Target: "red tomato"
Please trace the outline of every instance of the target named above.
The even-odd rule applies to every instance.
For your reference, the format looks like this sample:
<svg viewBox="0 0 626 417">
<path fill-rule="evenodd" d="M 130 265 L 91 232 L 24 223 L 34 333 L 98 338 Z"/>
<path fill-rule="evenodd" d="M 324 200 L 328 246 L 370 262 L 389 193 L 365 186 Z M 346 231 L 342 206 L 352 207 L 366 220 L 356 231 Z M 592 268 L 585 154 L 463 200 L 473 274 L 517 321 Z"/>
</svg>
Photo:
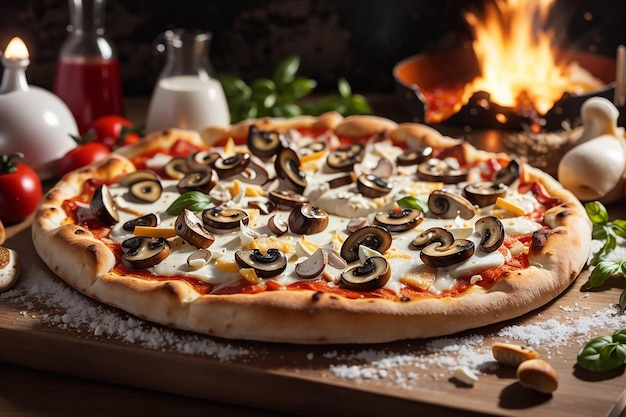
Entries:
<svg viewBox="0 0 626 417">
<path fill-rule="evenodd" d="M 79 168 L 101 160 L 111 153 L 110 149 L 102 143 L 89 142 L 84 144 L 80 144 L 66 153 L 61 159 L 59 163 L 59 176 L 62 176 L 69 172 Z"/>
<path fill-rule="evenodd" d="M 24 154 L 18 153 L 0 156 L 0 220 L 7 224 L 12 224 L 23 220 L 36 209 L 42 197 L 42 186 L 39 178 L 33 169 L 26 165 L 11 160 L 16 157 L 22 158 Z"/>
<path fill-rule="evenodd" d="M 93 137 L 90 141 L 102 143 L 111 150 L 120 146 L 130 145 L 139 141 L 140 137 L 136 128 L 131 121 L 117 115 L 107 115 L 95 119 L 90 125 L 88 131 L 93 133 Z"/>
</svg>

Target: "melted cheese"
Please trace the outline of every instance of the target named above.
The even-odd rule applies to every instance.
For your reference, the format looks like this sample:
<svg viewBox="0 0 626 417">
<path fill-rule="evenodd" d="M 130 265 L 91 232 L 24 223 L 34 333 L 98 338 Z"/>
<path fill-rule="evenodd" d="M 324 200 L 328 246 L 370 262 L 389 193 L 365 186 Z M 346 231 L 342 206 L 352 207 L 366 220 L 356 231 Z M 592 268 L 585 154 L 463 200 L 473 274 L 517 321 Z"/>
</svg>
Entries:
<svg viewBox="0 0 626 417">
<path fill-rule="evenodd" d="M 375 213 L 392 207 L 399 198 L 408 195 L 418 195 L 425 200 L 431 191 L 442 187 L 441 183 L 418 182 L 413 175 L 395 177 L 390 180 L 394 185 L 392 193 L 380 199 L 368 199 L 359 194 L 354 183 L 328 190 L 327 181 L 343 174 L 324 172 L 320 164 L 316 166 L 314 175 L 308 175 L 308 185 L 305 193 L 313 204 L 331 213 L 329 225 L 323 232 L 306 236 L 287 234 L 279 238 L 272 235 L 266 224 L 273 213 L 265 215 L 255 211 L 248 227 L 225 233 L 215 234 L 215 241 L 209 249 L 213 255 L 209 263 L 200 267 L 187 265 L 187 257 L 197 249 L 177 236 L 167 238 L 172 250 L 170 256 L 149 270 L 158 275 L 179 275 L 191 277 L 214 285 L 218 289 L 235 285 L 243 279 L 234 260 L 234 252 L 241 248 L 255 247 L 265 250 L 269 247 L 278 247 L 288 256 L 288 264 L 284 273 L 272 279 L 280 285 L 287 285 L 300 280 L 294 270 L 296 264 L 312 254 L 319 247 L 330 244 L 338 250 L 347 235 L 346 226 L 350 218 L 362 216 L 372 218 Z M 474 224 L 480 218 L 491 214 L 493 207 L 482 208 L 473 219 L 437 219 L 429 216 L 415 229 L 400 233 L 393 233 L 393 248 L 385 254 L 392 270 L 392 276 L 385 287 L 398 294 L 407 284 L 437 294 L 453 288 L 458 277 L 502 265 L 505 257 L 498 251 L 486 254 L 478 250 L 479 237 L 474 231 Z M 420 231 L 436 226 L 451 229 L 456 238 L 469 238 L 475 243 L 476 249 L 472 257 L 464 262 L 435 270 L 424 265 L 419 256 L 419 251 L 410 249 L 410 243 Z M 156 203 L 143 203 L 134 199 L 127 189 L 116 184 L 109 186 L 117 206 L 124 208 L 119 210 L 120 222 L 113 227 L 110 236 L 119 242 L 133 236 L 133 232 L 123 230 L 124 223 L 142 215 L 153 213 L 160 217 L 159 230 L 173 230 L 176 216 L 166 214 L 166 209 L 179 195 L 176 189 L 177 180 L 162 180 L 163 194 Z M 247 192 L 250 188 L 241 183 L 222 181 L 221 186 L 232 188 L 235 195 L 229 205 L 247 210 L 248 201 L 257 198 L 258 190 Z M 543 226 L 527 218 L 514 216 L 501 219 L 508 234 L 529 233 Z M 531 211 L 540 204 L 530 194 L 521 196 L 510 194 L 506 199 L 526 211 Z M 338 280 L 341 270 L 327 266 L 324 276 L 332 287 Z M 391 155 L 388 144 L 376 146 L 377 154 Z M 370 153 L 364 162 L 368 166 L 375 166 L 376 157 Z M 153 161 L 152 165 L 168 163 L 166 159 L 160 156 Z M 268 164 L 268 170 L 273 176 L 273 167 Z"/>
</svg>

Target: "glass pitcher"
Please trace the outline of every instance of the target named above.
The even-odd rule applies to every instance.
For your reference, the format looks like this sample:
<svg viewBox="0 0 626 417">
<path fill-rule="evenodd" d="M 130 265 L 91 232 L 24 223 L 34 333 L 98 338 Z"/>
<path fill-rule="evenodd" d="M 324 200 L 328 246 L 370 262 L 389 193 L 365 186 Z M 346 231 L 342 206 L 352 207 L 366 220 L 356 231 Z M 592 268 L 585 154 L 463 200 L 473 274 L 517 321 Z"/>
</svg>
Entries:
<svg viewBox="0 0 626 417">
<path fill-rule="evenodd" d="M 212 33 L 201 31 L 192 31 L 180 29 L 166 31 L 155 40 L 157 52 L 166 52 L 166 63 L 160 74 L 150 102 L 146 124 L 146 133 L 171 128 L 179 128 L 200 131 L 204 128 L 213 125 L 227 126 L 231 122 L 228 106 L 222 86 L 216 77 L 209 60 L 209 49 Z"/>
<path fill-rule="evenodd" d="M 104 35 L 105 0 L 69 0 L 70 19 L 71 23 L 68 27 L 69 32 L 61 48 L 57 63 L 53 90 L 69 107 L 76 120 L 80 133 L 84 134 L 90 123 L 100 116 L 113 114 L 124 115 L 123 96 L 119 66 L 114 46 Z"/>
</svg>

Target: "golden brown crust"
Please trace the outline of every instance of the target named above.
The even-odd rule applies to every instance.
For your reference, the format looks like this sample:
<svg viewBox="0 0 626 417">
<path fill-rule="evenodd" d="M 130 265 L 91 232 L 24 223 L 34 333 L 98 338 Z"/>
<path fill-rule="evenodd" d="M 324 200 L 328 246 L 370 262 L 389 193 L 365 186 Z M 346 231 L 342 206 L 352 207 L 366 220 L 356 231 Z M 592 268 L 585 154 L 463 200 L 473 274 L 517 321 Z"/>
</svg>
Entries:
<svg viewBox="0 0 626 417">
<path fill-rule="evenodd" d="M 229 338 L 300 343 L 366 343 L 445 335 L 513 318 L 546 304 L 568 287 L 585 264 L 589 250 L 591 228 L 581 204 L 549 176 L 533 168 L 525 167 L 526 180 L 539 181 L 549 194 L 562 199 L 563 203 L 547 211 L 545 221 L 553 230 L 535 232 L 529 255 L 530 268 L 510 272 L 490 289 L 475 286 L 458 297 L 426 298 L 405 302 L 383 299 L 349 299 L 328 293 L 318 293 L 309 290 L 268 291 L 257 294 L 199 295 L 187 282 L 174 280 L 153 280 L 132 276 L 120 276 L 112 269 L 115 264 L 114 254 L 88 231 L 68 221 L 61 207 L 64 200 L 79 194 L 82 183 L 88 178 L 112 179 L 135 169 L 125 157 L 115 155 L 103 163 L 68 174 L 46 196 L 36 215 L 33 227 L 33 239 L 38 253 L 54 272 L 80 291 L 97 300 L 122 309 L 139 317 L 173 327 Z M 319 119 L 307 117 L 286 120 L 266 119 L 254 121 L 266 128 L 280 128 L 325 126 L 343 134 L 356 136 L 371 135 L 384 131 L 394 140 L 402 142 L 414 141 L 421 146 L 441 147 L 459 144 L 458 140 L 444 137 L 429 127 L 409 124 L 397 125 L 393 122 L 371 116 L 342 119 L 335 114 L 328 114 Z M 153 135 L 138 145 L 121 150 L 127 157 L 161 147 L 165 143 L 171 144 L 185 132 L 171 132 Z M 217 128 L 204 130 L 202 137 L 206 143 L 214 143 L 230 135 L 239 136 L 253 121 L 246 121 L 227 129 Z M 463 144 L 473 158 L 480 158 L 488 155 Z M 197 144 L 198 138 L 190 134 L 190 141 Z"/>
</svg>

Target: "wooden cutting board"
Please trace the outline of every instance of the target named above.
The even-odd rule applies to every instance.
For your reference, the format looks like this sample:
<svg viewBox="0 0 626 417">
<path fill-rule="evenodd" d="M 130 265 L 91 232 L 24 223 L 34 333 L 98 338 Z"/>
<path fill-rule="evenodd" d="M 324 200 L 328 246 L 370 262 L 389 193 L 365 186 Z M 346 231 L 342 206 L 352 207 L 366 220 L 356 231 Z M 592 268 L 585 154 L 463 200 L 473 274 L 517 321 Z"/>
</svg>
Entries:
<svg viewBox="0 0 626 417">
<path fill-rule="evenodd" d="M 616 303 L 621 289 L 608 287 L 588 293 L 583 287 L 589 274 L 585 271 L 566 293 L 549 305 L 518 319 L 447 338 L 399 342 L 380 345 L 312 346 L 226 341 L 169 329 L 139 320 L 77 294 L 51 273 L 34 252 L 28 227 L 15 230 L 5 246 L 18 250 L 23 262 L 22 277 L 14 289 L 0 296 L 0 361 L 63 374 L 259 408 L 304 415 L 359 415 L 363 416 L 416 415 L 472 415 L 537 416 L 595 416 L 620 415 L 624 407 L 623 395 L 626 382 L 623 369 L 607 374 L 589 373 L 575 366 L 576 354 L 583 342 L 594 336 L 613 333 L 616 319 L 608 323 L 602 320 L 612 304 Z M 488 352 L 493 341 L 530 342 L 556 368 L 561 386 L 553 395 L 545 395 L 523 388 L 516 380 L 514 370 L 496 365 Z M 480 369 L 479 380 L 472 388 L 450 379 L 449 367 L 464 365 Z M 566 335 L 562 341 L 556 341 L 557 335 Z M 621 318 L 620 327 L 626 327 L 626 320 Z M 622 283 L 617 280 L 610 283 L 618 287 Z"/>
</svg>

